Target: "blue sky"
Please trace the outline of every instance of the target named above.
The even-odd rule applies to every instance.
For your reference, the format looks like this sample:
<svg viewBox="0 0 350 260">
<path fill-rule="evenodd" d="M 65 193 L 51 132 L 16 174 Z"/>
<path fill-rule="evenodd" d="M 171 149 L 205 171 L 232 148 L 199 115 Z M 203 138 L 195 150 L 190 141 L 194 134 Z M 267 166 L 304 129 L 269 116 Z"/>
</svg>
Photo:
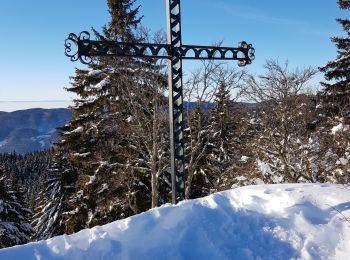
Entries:
<svg viewBox="0 0 350 260">
<path fill-rule="evenodd" d="M 349 16 L 346 12 L 339 10 L 335 0 L 296 0 L 292 1 L 266 0 L 182 0 L 182 28 L 184 44 L 211 44 L 223 40 L 225 46 L 236 46 L 239 41 L 244 40 L 253 44 L 256 50 L 256 61 L 247 69 L 254 73 L 260 73 L 266 59 L 273 58 L 282 61 L 288 59 L 292 67 L 319 66 L 334 58 L 336 54 L 336 50 L 329 37 L 342 34 L 342 30 L 335 21 L 335 18 Z M 1 37 L 0 46 L 0 101 L 43 100 L 68 100 L 72 97 L 62 88 L 69 85 L 69 76 L 74 74 L 74 67 L 82 67 L 78 62 L 72 63 L 63 53 L 63 43 L 68 33 L 73 32 L 78 33 L 83 30 L 88 30 L 92 27 L 99 29 L 104 24 L 108 22 L 108 15 L 105 1 L 79 0 L 62 0 L 58 1 L 38 0 L 0 0 L 0 33 Z M 155 31 L 165 28 L 165 0 L 139 0 L 138 3 L 142 5 L 141 11 L 144 16 L 143 24 Z M 193 63 L 184 63 L 185 71 L 191 70 Z"/>
</svg>

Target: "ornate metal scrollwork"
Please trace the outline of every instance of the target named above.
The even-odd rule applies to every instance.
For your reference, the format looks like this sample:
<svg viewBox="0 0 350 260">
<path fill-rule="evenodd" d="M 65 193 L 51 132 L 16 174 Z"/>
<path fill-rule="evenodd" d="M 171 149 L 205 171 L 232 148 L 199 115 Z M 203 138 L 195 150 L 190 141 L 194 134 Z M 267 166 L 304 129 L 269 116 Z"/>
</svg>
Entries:
<svg viewBox="0 0 350 260">
<path fill-rule="evenodd" d="M 71 61 L 75 61 L 79 60 L 84 64 L 88 64 L 92 62 L 92 57 L 89 53 L 89 48 L 86 47 L 90 45 L 90 33 L 86 31 L 82 31 L 78 37 L 75 33 L 70 33 L 65 41 L 64 45 L 65 49 L 65 55 L 69 57 Z"/>
<path fill-rule="evenodd" d="M 78 50 L 78 38 L 76 34 L 72 33 L 70 33 L 65 41 L 64 45 L 65 49 L 65 55 L 70 58 L 71 61 L 76 61 L 79 59 Z M 76 51 L 72 50 L 73 45 L 75 48 L 76 46 Z"/>
<path fill-rule="evenodd" d="M 241 57 L 237 57 L 238 62 L 238 66 L 245 66 L 252 63 L 252 62 L 255 58 L 254 52 L 255 54 L 255 50 L 252 46 L 252 44 L 249 44 L 244 41 L 241 42 L 239 42 L 238 47 L 238 48 L 243 56 Z"/>
</svg>

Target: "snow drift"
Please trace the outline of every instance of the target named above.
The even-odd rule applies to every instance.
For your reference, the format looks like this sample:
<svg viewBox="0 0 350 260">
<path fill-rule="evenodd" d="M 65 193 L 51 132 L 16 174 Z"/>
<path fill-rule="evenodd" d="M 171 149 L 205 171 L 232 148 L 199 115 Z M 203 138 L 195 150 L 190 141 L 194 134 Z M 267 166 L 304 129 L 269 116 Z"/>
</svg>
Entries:
<svg viewBox="0 0 350 260">
<path fill-rule="evenodd" d="M 69 236 L 65 235 L 47 240 L 16 247 L 0 250 L 0 259 L 188 259 L 350 259 L 350 224 L 344 220 L 344 216 L 350 216 L 350 191 L 341 185 L 303 184 L 273 185 L 250 186 L 219 193 L 200 199 L 182 202 L 175 206 L 167 205 L 149 211 L 145 213 L 103 226 L 85 230 Z"/>
</svg>

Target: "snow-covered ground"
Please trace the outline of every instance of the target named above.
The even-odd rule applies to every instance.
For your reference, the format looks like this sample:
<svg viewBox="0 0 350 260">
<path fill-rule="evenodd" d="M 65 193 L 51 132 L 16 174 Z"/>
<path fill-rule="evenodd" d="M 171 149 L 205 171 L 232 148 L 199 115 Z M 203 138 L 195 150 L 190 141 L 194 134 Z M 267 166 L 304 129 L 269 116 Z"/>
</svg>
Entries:
<svg viewBox="0 0 350 260">
<path fill-rule="evenodd" d="M 295 184 L 291 185 L 272 185 L 250 186 L 219 193 L 200 199 L 182 202 L 175 206 L 167 205 L 130 218 L 80 232 L 69 236 L 65 235 L 44 241 L 6 249 L 0 250 L 0 259 L 145 259 L 308 259 L 350 259 L 350 224 L 344 220 L 344 216 L 350 216 L 350 191 L 340 185 L 314 184 Z"/>
</svg>

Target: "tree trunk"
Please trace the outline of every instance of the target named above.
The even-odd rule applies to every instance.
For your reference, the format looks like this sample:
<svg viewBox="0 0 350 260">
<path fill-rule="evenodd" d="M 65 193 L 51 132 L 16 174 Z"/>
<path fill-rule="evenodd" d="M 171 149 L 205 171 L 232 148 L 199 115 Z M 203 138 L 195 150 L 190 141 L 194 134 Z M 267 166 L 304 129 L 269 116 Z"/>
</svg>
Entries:
<svg viewBox="0 0 350 260">
<path fill-rule="evenodd" d="M 152 178 L 151 182 L 152 188 L 152 208 L 158 207 L 159 195 L 159 185 L 157 173 L 156 171 L 152 171 Z"/>
<path fill-rule="evenodd" d="M 190 199 L 192 184 L 194 174 L 192 170 L 188 170 L 188 174 L 187 179 L 185 190 L 185 199 Z"/>
</svg>

